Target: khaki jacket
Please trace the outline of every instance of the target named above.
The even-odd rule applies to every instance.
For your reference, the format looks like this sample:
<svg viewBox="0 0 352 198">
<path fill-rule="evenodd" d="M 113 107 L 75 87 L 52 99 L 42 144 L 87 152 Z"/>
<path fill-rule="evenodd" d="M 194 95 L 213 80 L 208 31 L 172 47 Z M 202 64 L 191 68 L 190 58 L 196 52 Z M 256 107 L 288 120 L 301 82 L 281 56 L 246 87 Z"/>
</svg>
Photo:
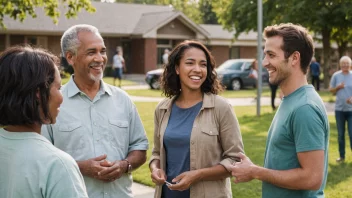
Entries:
<svg viewBox="0 0 352 198">
<path fill-rule="evenodd" d="M 230 173 L 231 166 L 237 158 L 239 152 L 243 152 L 243 144 L 238 121 L 234 113 L 231 105 L 222 97 L 212 94 L 204 94 L 203 101 L 203 105 L 193 124 L 193 128 L 191 133 L 190 146 L 190 170 L 194 170 L 211 167 L 221 163 Z M 163 144 L 163 136 L 169 120 L 172 104 L 176 97 L 165 99 L 159 103 L 155 111 L 154 120 L 154 145 L 150 162 L 156 159 L 160 159 L 160 166 L 165 172 L 166 162 L 165 150 Z M 230 179 L 229 177 L 225 179 L 214 181 L 201 181 L 192 185 L 190 189 L 190 198 L 232 198 L 232 193 Z M 155 198 L 160 198 L 161 194 L 162 186 L 156 186 Z"/>
</svg>

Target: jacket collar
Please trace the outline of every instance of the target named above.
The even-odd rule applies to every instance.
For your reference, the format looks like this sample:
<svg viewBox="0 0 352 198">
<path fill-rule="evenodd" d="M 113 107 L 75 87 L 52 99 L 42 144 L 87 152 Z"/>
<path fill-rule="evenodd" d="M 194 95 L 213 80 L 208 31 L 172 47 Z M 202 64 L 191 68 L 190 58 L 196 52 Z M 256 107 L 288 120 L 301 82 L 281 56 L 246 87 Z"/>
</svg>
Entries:
<svg viewBox="0 0 352 198">
<path fill-rule="evenodd" d="M 203 93 L 203 104 L 201 110 L 203 110 L 205 108 L 214 108 L 215 106 L 215 97 L 216 95 L 209 93 Z M 177 97 L 178 96 L 173 96 L 173 97 L 166 100 L 160 107 L 160 109 L 170 110 L 174 101 Z"/>
</svg>

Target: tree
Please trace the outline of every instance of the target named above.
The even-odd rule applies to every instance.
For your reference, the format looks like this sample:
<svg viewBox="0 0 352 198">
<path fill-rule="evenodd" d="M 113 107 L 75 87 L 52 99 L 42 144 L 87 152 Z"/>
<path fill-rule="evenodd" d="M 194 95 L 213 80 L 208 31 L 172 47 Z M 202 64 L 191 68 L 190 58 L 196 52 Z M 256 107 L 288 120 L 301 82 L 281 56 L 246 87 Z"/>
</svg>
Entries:
<svg viewBox="0 0 352 198">
<path fill-rule="evenodd" d="M 292 0 L 288 1 L 276 0 L 263 0 L 263 23 L 264 27 L 268 25 L 281 23 L 282 22 L 289 22 L 301 24 L 317 34 L 321 36 L 323 45 L 323 54 L 324 60 L 323 64 L 324 78 L 324 87 L 327 88 L 329 83 L 329 78 L 331 46 L 332 33 L 334 29 L 338 30 L 348 28 L 352 22 L 352 9 L 350 9 L 352 5 L 352 0 Z M 220 23 L 228 30 L 236 30 L 236 37 L 243 32 L 247 32 L 251 30 L 256 30 L 257 26 L 257 1 L 253 0 L 221 0 L 214 2 L 214 9 L 217 14 Z"/>
<path fill-rule="evenodd" d="M 202 18 L 202 23 L 207 24 L 218 24 L 218 20 L 215 12 L 213 12 L 212 0 L 199 0 L 199 7 Z"/>
<path fill-rule="evenodd" d="M 95 8 L 91 4 L 90 0 L 59 0 L 61 1 L 55 0 L 17 0 L 13 1 L 5 0 L 0 0 L 0 25 L 2 28 L 6 28 L 3 22 L 4 17 L 7 16 L 16 20 L 20 20 L 21 22 L 29 15 L 34 18 L 36 17 L 35 8 L 38 7 L 42 7 L 45 11 L 46 15 L 52 18 L 55 25 L 58 21 L 58 17 L 60 16 L 60 12 L 58 8 L 59 5 L 64 5 L 68 7 L 68 9 L 65 15 L 67 18 L 76 17 L 78 12 L 83 8 L 89 12 L 95 12 Z"/>
<path fill-rule="evenodd" d="M 335 28 L 332 30 L 332 34 L 331 37 L 333 41 L 335 41 L 338 47 L 338 51 L 339 57 L 342 57 L 346 53 L 348 45 L 352 40 L 352 28 L 339 29 Z"/>
</svg>

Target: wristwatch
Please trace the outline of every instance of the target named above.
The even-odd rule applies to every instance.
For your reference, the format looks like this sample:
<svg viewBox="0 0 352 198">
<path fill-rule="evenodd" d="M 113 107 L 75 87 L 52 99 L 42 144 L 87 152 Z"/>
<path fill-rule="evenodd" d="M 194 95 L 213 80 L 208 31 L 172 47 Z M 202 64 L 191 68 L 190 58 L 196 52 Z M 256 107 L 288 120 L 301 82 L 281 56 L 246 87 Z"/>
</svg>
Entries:
<svg viewBox="0 0 352 198">
<path fill-rule="evenodd" d="M 126 173 L 130 174 L 132 171 L 132 166 L 130 162 L 126 159 L 121 160 L 124 161 L 126 161 L 128 164 L 127 169 L 125 173 Z"/>
</svg>

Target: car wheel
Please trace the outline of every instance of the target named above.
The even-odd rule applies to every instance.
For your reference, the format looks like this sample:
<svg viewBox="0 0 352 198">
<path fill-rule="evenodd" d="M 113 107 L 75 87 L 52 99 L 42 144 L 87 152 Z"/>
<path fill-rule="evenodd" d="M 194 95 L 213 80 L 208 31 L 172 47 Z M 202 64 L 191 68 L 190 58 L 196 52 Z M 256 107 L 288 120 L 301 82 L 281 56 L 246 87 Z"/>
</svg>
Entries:
<svg viewBox="0 0 352 198">
<path fill-rule="evenodd" d="M 150 85 L 151 89 L 159 89 L 160 87 L 160 83 L 158 79 L 154 78 L 151 80 L 151 81 Z"/>
<path fill-rule="evenodd" d="M 233 79 L 231 82 L 231 86 L 232 90 L 240 90 L 242 87 L 241 81 L 240 80 L 236 78 L 237 79 Z"/>
</svg>

